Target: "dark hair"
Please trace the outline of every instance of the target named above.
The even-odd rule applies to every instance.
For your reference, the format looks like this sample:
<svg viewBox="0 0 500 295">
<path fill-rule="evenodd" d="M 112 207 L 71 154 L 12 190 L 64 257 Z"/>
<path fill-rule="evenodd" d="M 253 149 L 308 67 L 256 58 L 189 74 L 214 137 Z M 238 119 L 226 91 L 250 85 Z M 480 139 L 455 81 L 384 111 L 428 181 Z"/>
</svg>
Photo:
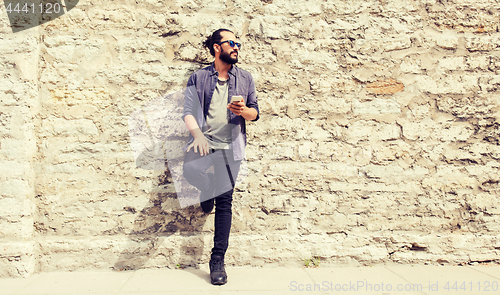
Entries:
<svg viewBox="0 0 500 295">
<path fill-rule="evenodd" d="M 212 56 L 215 56 L 215 52 L 213 46 L 215 44 L 219 43 L 222 39 L 221 32 L 223 32 L 225 31 L 233 33 L 233 32 L 227 29 L 219 29 L 217 30 L 203 42 L 204 47 L 208 48 L 209 49 Z"/>
</svg>

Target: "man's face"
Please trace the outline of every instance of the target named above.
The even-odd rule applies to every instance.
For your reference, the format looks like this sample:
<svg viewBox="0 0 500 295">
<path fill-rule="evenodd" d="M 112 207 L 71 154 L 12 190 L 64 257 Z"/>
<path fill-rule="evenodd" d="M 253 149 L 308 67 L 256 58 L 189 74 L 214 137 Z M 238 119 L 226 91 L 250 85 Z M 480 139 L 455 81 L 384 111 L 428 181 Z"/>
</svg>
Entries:
<svg viewBox="0 0 500 295">
<path fill-rule="evenodd" d="M 229 42 L 225 42 L 225 43 L 220 44 L 220 52 L 219 59 L 228 64 L 234 64 L 238 62 L 238 53 L 239 49 L 236 45 L 233 47 L 230 46 Z M 238 42 L 234 34 L 230 32 L 225 31 L 221 33 L 222 38 L 220 42 L 229 41 L 231 40 L 235 42 Z"/>
</svg>

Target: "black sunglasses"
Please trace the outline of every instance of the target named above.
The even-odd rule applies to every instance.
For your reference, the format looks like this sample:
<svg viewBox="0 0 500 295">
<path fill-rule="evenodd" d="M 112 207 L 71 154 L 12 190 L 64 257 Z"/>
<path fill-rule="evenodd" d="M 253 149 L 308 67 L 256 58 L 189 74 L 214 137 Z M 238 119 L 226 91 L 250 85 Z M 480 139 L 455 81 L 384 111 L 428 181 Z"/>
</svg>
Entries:
<svg viewBox="0 0 500 295">
<path fill-rule="evenodd" d="M 232 40 L 225 40 L 227 41 L 223 41 L 216 44 L 220 45 L 227 42 L 229 43 L 230 47 L 234 48 L 235 44 L 240 50 L 242 45 L 241 43 L 237 43 Z"/>
</svg>

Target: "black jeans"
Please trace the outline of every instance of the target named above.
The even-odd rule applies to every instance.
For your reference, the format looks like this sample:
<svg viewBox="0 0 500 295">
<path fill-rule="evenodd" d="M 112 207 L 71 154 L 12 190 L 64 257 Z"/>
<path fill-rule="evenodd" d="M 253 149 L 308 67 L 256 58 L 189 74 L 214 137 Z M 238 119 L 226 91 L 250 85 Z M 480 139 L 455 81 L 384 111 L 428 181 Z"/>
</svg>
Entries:
<svg viewBox="0 0 500 295">
<path fill-rule="evenodd" d="M 240 167 L 241 161 L 235 161 L 232 150 L 215 150 L 211 149 L 208 155 L 202 156 L 192 150 L 186 154 L 183 169 L 183 174 L 187 181 L 202 192 L 209 192 L 215 184 L 215 218 L 214 225 L 215 229 L 214 238 L 214 246 L 212 249 L 212 255 L 224 256 L 228 247 L 228 243 L 232 217 L 232 197 L 234 186 Z M 214 169 L 215 183 L 211 183 L 207 171 L 212 165 Z"/>
</svg>

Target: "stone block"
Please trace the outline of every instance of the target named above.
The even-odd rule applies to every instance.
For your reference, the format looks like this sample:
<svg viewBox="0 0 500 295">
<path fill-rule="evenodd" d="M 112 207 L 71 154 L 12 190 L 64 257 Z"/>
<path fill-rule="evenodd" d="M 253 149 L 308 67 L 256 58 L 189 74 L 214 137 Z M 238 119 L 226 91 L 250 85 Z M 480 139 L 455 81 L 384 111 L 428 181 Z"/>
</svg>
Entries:
<svg viewBox="0 0 500 295">
<path fill-rule="evenodd" d="M 332 171 L 332 175 L 334 179 L 339 180 L 346 180 L 356 178 L 358 177 L 358 169 L 360 168 L 352 164 L 336 163 L 331 163 L 328 168 Z"/>
<path fill-rule="evenodd" d="M 466 49 L 467 49 L 471 52 L 480 51 L 489 51 L 494 49 L 498 47 L 498 41 L 499 41 L 498 37 L 486 36 L 469 36 L 465 37 L 465 39 L 466 45 L 465 43 Z"/>
<path fill-rule="evenodd" d="M 490 65 L 492 61 L 492 57 L 487 55 L 470 55 L 466 57 L 466 70 L 474 71 L 475 70 L 479 70 L 486 71 L 490 69 Z"/>
<path fill-rule="evenodd" d="M 27 149 L 23 140 L 16 139 L 10 138 L 4 138 L 0 140 L 0 155 L 2 155 L 3 159 L 9 160 L 13 160 L 15 159 L 20 160 L 26 158 Z"/>
<path fill-rule="evenodd" d="M 64 35 L 60 35 L 53 38 L 45 38 L 44 43 L 47 47 L 47 53 L 56 61 L 60 63 L 73 63 L 77 61 L 82 64 L 90 62 L 100 54 L 101 49 L 104 45 L 104 41 L 97 39 L 92 40 Z"/>
<path fill-rule="evenodd" d="M 454 124 L 440 124 L 434 128 L 435 136 L 442 141 L 454 141 L 452 142 L 461 141 L 465 141 L 471 137 L 475 132 L 473 128 L 470 124 L 465 123 L 458 123 Z"/>
<path fill-rule="evenodd" d="M 37 268 L 35 258 L 35 248 L 36 250 L 35 242 L 31 241 L 23 242 L 12 242 L 4 242 L 0 244 L 0 277 L 27 277 L 33 274 Z"/>
<path fill-rule="evenodd" d="M 495 145 L 483 142 L 477 142 L 468 148 L 472 153 L 478 156 L 490 156 L 496 160 L 500 159 L 500 147 L 497 145 Z"/>
<path fill-rule="evenodd" d="M 420 194 L 424 191 L 420 182 L 411 182 L 396 184 L 389 184 L 372 182 L 366 183 L 360 183 L 338 182 L 329 182 L 329 188 L 331 192 L 350 192 L 348 193 L 357 192 L 380 192 L 399 193 L 397 192 L 412 194 Z"/>
<path fill-rule="evenodd" d="M 370 39 L 360 39 L 355 41 L 354 50 L 364 55 L 371 54 L 378 51 L 387 52 L 397 50 L 401 50 L 410 48 L 411 44 L 411 40 L 409 36 L 400 36 L 392 38 Z"/>
<path fill-rule="evenodd" d="M 283 161 L 270 166 L 267 172 L 269 175 L 285 177 L 290 178 L 294 178 L 298 175 L 302 175 L 302 177 L 310 179 L 317 179 L 325 177 L 330 178 L 334 175 L 334 171 L 332 171 L 325 165 L 321 163 L 307 163 Z"/>
<path fill-rule="evenodd" d="M 317 144 L 312 142 L 306 142 L 304 143 L 299 145 L 298 148 L 298 154 L 299 158 L 313 158 L 316 153 Z"/>
<path fill-rule="evenodd" d="M 421 73 L 422 69 L 420 62 L 418 59 L 406 59 L 402 61 L 399 67 L 399 70 L 404 73 L 412 73 L 417 74 Z"/>
<path fill-rule="evenodd" d="M 31 185 L 28 180 L 24 180 L 12 178 L 8 178 L 7 180 L 3 181 L 3 185 L 1 190 L 0 191 L 0 195 L 2 196 L 9 197 L 13 197 L 26 198 L 32 195 L 33 194 L 33 190 Z"/>
<path fill-rule="evenodd" d="M 29 200 L 21 197 L 17 198 L 11 198 L 5 197 L 0 199 L 0 215 L 4 219 L 8 220 L 12 222 L 18 222 L 22 220 L 22 218 L 31 216 L 33 209 L 33 203 Z"/>
<path fill-rule="evenodd" d="M 335 142 L 320 142 L 318 149 L 318 157 L 321 158 L 328 157 L 334 162 L 347 163 L 361 166 L 369 163 L 372 157 L 372 150 L 368 147 L 359 147 L 355 148 L 347 144 L 339 143 Z"/>
<path fill-rule="evenodd" d="M 452 57 L 450 58 L 444 58 L 439 61 L 437 68 L 437 70 L 444 73 L 447 71 L 453 71 L 464 70 L 466 65 L 465 64 L 465 58 L 463 57 Z"/>
<path fill-rule="evenodd" d="M 284 17 L 275 15 L 277 16 L 261 17 L 256 17 L 251 21 L 248 29 L 250 34 L 262 37 L 267 39 L 278 39 L 283 38 L 287 39 L 298 34 L 298 31 L 289 19 L 285 19 Z M 287 26 L 281 26 L 286 23 L 290 24 Z"/>
<path fill-rule="evenodd" d="M 34 220 L 31 216 L 25 215 L 19 216 L 15 216 L 11 215 L 7 216 L 2 220 L 0 220 L 0 236 L 3 240 L 8 241 L 13 241 L 24 240 L 28 241 L 33 239 L 34 229 Z"/>
<path fill-rule="evenodd" d="M 467 205 L 470 206 L 473 211 L 478 213 L 482 212 L 486 213 L 490 215 L 500 215 L 500 205 L 497 200 L 497 196 L 485 193 L 475 195 L 468 195 L 466 198 Z"/>
<path fill-rule="evenodd" d="M 417 76 L 416 79 L 420 89 L 422 92 L 426 92 L 432 94 L 438 94 L 442 95 L 449 94 L 467 94 L 476 93 L 479 89 L 478 81 L 479 77 L 472 75 L 455 75 L 453 76 L 449 75 L 449 76 L 438 78 L 440 79 L 433 79 L 429 77 L 425 76 Z"/>
<path fill-rule="evenodd" d="M 483 77 L 479 79 L 479 85 L 483 93 L 490 92 L 497 92 L 500 87 L 500 76 L 496 75 L 495 76 Z"/>
<path fill-rule="evenodd" d="M 362 1 L 354 1 L 349 3 L 345 2 L 328 2 L 324 3 L 323 8 L 323 9 L 327 11 L 331 11 L 333 13 L 341 15 L 354 15 L 359 14 L 369 8 L 369 3 Z"/>
<path fill-rule="evenodd" d="M 106 27 L 114 29 L 125 29 L 132 30 L 135 28 L 140 27 L 144 25 L 144 21 L 140 16 L 133 13 L 132 8 L 120 7 L 122 8 L 114 7 L 111 8 L 107 7 L 95 7 L 95 9 L 84 10 L 87 15 L 87 18 L 95 20 L 96 25 L 102 27 Z"/>
<path fill-rule="evenodd" d="M 410 169 L 405 169 L 395 164 L 385 166 L 377 165 L 368 165 L 360 168 L 360 172 L 365 174 L 369 178 L 379 179 L 385 183 L 397 183 L 409 181 L 417 181 L 422 180 L 425 176 L 429 174 L 429 170 L 423 167 L 419 167 L 417 166 Z"/>
<path fill-rule="evenodd" d="M 379 123 L 372 121 L 368 121 L 360 120 L 355 122 L 350 125 L 343 131 L 343 135 L 349 143 L 357 143 L 363 141 L 381 141 L 394 140 L 400 138 L 401 134 L 401 128 L 394 124 L 387 124 Z"/>
<path fill-rule="evenodd" d="M 451 166 L 437 166 L 437 172 L 433 175 L 428 175 L 433 177 L 425 178 L 422 182 L 424 188 L 447 192 L 451 192 L 455 191 L 459 189 L 468 188 L 474 188 L 478 186 L 477 180 L 469 175 L 463 168 Z"/>
<path fill-rule="evenodd" d="M 82 119 L 68 120 L 60 118 L 55 118 L 53 122 L 53 129 L 56 135 L 75 136 L 80 135 L 95 136 L 99 134 L 97 128 L 92 120 L 86 119 Z"/>
<path fill-rule="evenodd" d="M 25 175 L 26 171 L 29 171 L 29 165 L 27 162 L 9 161 L 4 161 L 0 162 L 0 177 L 3 178 L 7 177 L 20 178 Z"/>
<path fill-rule="evenodd" d="M 445 34 L 447 33 L 444 34 L 436 35 L 435 38 L 436 45 L 442 48 L 447 49 L 456 49 L 458 46 L 459 40 L 458 36 L 451 33 Z"/>
<path fill-rule="evenodd" d="M 448 95 L 441 97 L 436 101 L 438 109 L 441 111 L 450 113 L 460 118 L 467 118 L 476 117 L 480 115 L 491 115 L 498 104 L 496 101 L 499 99 L 494 95 L 487 95 L 463 96 L 448 96 Z"/>
<path fill-rule="evenodd" d="M 356 100 L 353 101 L 353 112 L 355 115 L 366 114 L 401 114 L 401 107 L 394 98 L 390 99 L 375 98 L 375 99 L 369 101 L 363 102 Z"/>
</svg>

